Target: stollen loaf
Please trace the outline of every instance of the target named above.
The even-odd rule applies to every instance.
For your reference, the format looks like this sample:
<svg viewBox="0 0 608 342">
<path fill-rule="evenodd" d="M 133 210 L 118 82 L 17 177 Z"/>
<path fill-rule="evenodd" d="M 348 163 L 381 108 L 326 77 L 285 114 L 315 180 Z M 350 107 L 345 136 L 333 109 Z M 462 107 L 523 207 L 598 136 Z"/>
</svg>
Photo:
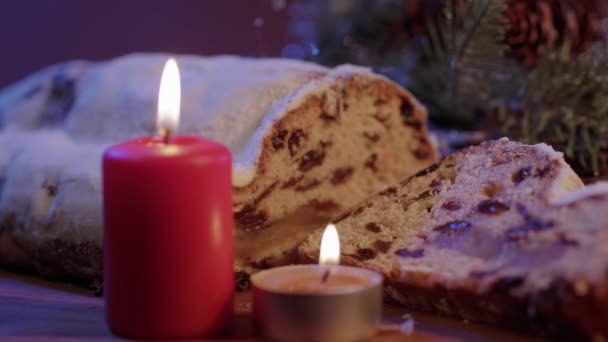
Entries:
<svg viewBox="0 0 608 342">
<path fill-rule="evenodd" d="M 314 227 L 333 218 L 371 193 L 437 161 L 437 152 L 426 129 L 426 111 L 407 91 L 387 79 L 364 68 L 346 65 L 331 69 L 310 63 L 279 59 L 257 59 L 228 56 L 206 57 L 185 55 L 176 57 L 182 77 L 182 107 L 178 134 L 199 135 L 226 145 L 232 151 L 236 254 L 235 270 L 246 273 L 290 261 L 295 255 L 296 247 Z M 134 54 L 103 62 L 74 61 L 49 67 L 0 92 L 0 235 L 0 259 L 6 264 L 35 267 L 43 274 L 85 281 L 101 278 L 101 234 L 100 161 L 102 152 L 110 145 L 130 138 L 156 134 L 156 106 L 162 66 L 169 56 L 165 54 Z M 299 215 L 309 221 L 310 225 L 279 224 Z"/>
</svg>

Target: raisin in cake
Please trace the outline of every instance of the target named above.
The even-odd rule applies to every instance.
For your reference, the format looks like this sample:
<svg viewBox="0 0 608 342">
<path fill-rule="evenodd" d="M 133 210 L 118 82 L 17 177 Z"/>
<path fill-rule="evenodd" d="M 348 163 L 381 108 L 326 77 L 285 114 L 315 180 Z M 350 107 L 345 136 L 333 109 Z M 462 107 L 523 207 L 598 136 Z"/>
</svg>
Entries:
<svg viewBox="0 0 608 342">
<path fill-rule="evenodd" d="M 436 161 L 437 155 L 426 130 L 426 112 L 410 94 L 392 82 L 363 68 L 346 65 L 331 69 L 309 63 L 277 59 L 251 59 L 225 56 L 219 57 L 177 56 L 182 78 L 182 108 L 179 134 L 201 135 L 227 145 L 233 153 L 234 210 L 236 222 L 237 269 L 250 271 L 275 264 L 295 255 L 295 248 L 319 222 L 325 222 L 376 190 Z M 33 264 L 44 273 L 88 278 L 100 278 L 101 233 L 100 162 L 102 151 L 113 143 L 140 136 L 155 134 L 156 104 L 161 70 L 168 54 L 136 54 L 98 63 L 72 62 L 50 67 L 0 92 L 0 194 L 0 259 L 11 264 Z M 289 223 L 289 217 L 306 216 L 310 222 L 297 226 Z"/>
<path fill-rule="evenodd" d="M 395 186 L 389 187 L 364 201 L 337 221 L 342 247 L 343 262 L 381 271 L 386 276 L 385 288 L 387 297 L 410 308 L 552 335 L 608 338 L 608 327 L 605 323 L 608 316 L 608 192 L 606 183 L 585 188 L 559 154 L 544 144 L 530 146 L 503 139 L 482 144 L 450 155 L 440 163 L 425 169 Z M 321 233 L 312 236 L 298 250 L 306 261 L 316 260 Z"/>
</svg>

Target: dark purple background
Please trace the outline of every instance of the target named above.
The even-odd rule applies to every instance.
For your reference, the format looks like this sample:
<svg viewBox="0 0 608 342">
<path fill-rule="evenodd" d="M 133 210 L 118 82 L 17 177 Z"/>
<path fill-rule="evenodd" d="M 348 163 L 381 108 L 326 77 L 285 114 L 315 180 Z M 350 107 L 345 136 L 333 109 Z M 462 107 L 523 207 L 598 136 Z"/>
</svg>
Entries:
<svg viewBox="0 0 608 342">
<path fill-rule="evenodd" d="M 262 56 L 277 56 L 287 41 L 287 9 L 274 10 L 271 0 L 98 0 L 20 0 L 3 2 L 0 11 L 0 88 L 48 65 L 71 59 L 102 59 L 138 51 L 165 51 L 175 53 L 213 54 L 232 54 Z M 259 30 L 254 27 L 254 20 L 259 17 L 264 23 Z"/>
</svg>

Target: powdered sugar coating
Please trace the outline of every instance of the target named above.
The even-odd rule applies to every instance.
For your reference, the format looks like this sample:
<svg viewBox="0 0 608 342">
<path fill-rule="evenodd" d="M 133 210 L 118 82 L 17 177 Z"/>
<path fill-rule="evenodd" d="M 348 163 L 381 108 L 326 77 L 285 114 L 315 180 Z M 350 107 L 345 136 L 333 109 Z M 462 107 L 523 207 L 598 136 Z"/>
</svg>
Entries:
<svg viewBox="0 0 608 342">
<path fill-rule="evenodd" d="M 0 207 L 4 213 L 14 212 L 19 219 L 29 220 L 18 234 L 24 237 L 40 234 L 49 223 L 61 230 L 48 233 L 67 234 L 80 221 L 96 227 L 101 221 L 101 157 L 103 150 L 115 143 L 136 137 L 156 134 L 156 108 L 161 71 L 169 54 L 133 54 L 106 62 L 69 62 L 49 67 L 0 92 Z M 254 178 L 263 140 L 275 122 L 288 112 L 297 108 L 309 97 L 324 94 L 328 103 L 339 100 L 328 89 L 337 78 L 361 74 L 377 78 L 365 68 L 346 66 L 330 69 L 317 65 L 293 60 L 240 58 L 231 56 L 203 57 L 185 55 L 176 57 L 181 71 L 182 95 L 181 122 L 177 134 L 200 135 L 227 145 L 233 153 L 233 186 L 246 186 Z M 78 231 L 79 239 L 101 243 L 100 228 Z M 61 86 L 62 79 L 72 83 L 75 93 L 67 111 L 63 114 L 61 105 L 70 95 Z M 59 120 L 49 123 L 49 116 L 58 116 Z M 59 110 L 52 112 L 58 103 Z"/>
<path fill-rule="evenodd" d="M 311 63 L 282 59 L 258 59 L 229 56 L 205 57 L 184 55 L 176 57 L 182 77 L 182 102 L 180 124 L 177 134 L 200 135 L 228 146 L 233 155 L 233 186 L 247 185 L 254 177 L 262 139 L 275 121 L 297 106 L 308 96 L 324 92 L 336 78 L 364 73 L 369 76 L 374 75 L 365 68 L 346 66 L 330 69 Z M 106 62 L 95 63 L 73 62 L 59 65 L 46 69 L 0 94 L 0 109 L 5 112 L 3 118 L 6 126 L 27 129 L 36 128 L 40 121 L 45 103 L 44 98 L 34 97 L 28 101 L 23 101 L 24 96 L 33 86 L 41 84 L 50 87 L 52 75 L 60 72 L 77 79 L 75 101 L 62 128 L 66 135 L 77 143 L 88 142 L 108 145 L 130 138 L 155 134 L 156 107 L 160 77 L 163 65 L 170 55 L 159 53 L 155 54 L 133 54 Z M 21 108 L 25 102 L 29 108 Z"/>
<path fill-rule="evenodd" d="M 277 120 L 290 111 L 298 107 L 308 97 L 324 93 L 331 94 L 331 92 L 325 92 L 336 78 L 341 77 L 347 78 L 354 74 L 359 74 L 364 73 L 369 75 L 373 75 L 368 69 L 349 65 L 343 65 L 332 70 L 323 77 L 309 80 L 306 84 L 300 85 L 299 89 L 290 96 L 284 98 L 269 109 L 266 115 L 262 117 L 260 123 L 250 135 L 249 133 L 245 139 L 246 143 L 239 148 L 231 148 L 234 154 L 233 159 L 233 186 L 241 186 L 245 185 L 251 181 L 255 175 L 256 162 L 261 151 L 261 142 L 265 135 L 273 124 Z M 326 101 L 336 101 L 331 98 Z M 373 77 L 381 77 L 377 75 Z"/>
<path fill-rule="evenodd" d="M 590 184 L 585 187 L 581 189 L 576 191 L 570 192 L 558 199 L 552 202 L 553 205 L 558 206 L 563 206 L 575 203 L 580 201 L 586 198 L 590 198 L 596 196 L 608 195 L 608 181 L 600 181 L 594 184 Z"/>
</svg>

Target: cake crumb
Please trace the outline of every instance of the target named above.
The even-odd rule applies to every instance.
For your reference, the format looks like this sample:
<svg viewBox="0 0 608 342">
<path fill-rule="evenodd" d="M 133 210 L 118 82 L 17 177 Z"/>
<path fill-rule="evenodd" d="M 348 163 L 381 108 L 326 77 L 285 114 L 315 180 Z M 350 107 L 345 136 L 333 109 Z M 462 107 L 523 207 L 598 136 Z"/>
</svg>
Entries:
<svg viewBox="0 0 608 342">
<path fill-rule="evenodd" d="M 405 320 L 400 324 L 400 329 L 399 329 L 401 333 L 407 336 L 411 336 L 414 332 L 415 324 L 413 317 L 409 314 L 405 314 L 401 317 Z"/>
</svg>

